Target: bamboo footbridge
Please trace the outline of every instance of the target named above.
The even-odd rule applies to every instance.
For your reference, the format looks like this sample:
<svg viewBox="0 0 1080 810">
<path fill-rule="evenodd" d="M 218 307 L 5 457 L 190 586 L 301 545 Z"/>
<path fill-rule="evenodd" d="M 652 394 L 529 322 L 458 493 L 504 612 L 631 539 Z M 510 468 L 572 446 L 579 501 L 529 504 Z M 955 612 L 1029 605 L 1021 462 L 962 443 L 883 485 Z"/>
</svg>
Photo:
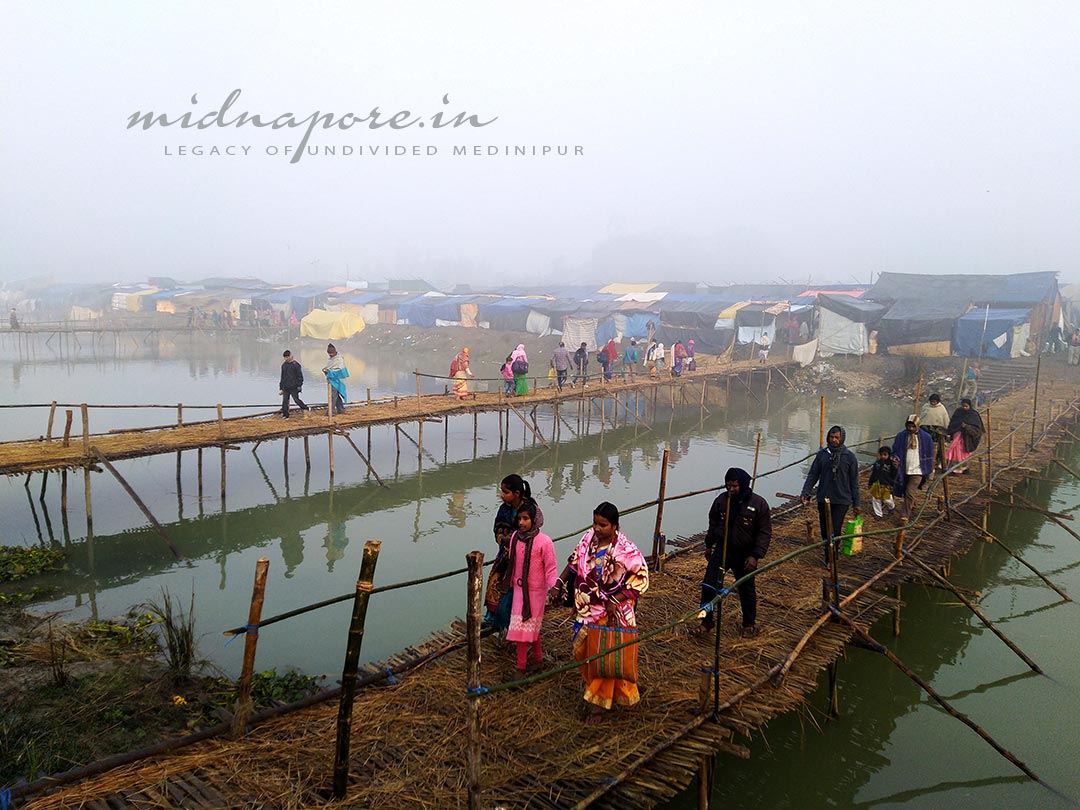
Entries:
<svg viewBox="0 0 1080 810">
<path fill-rule="evenodd" d="M 507 433 L 513 423 L 547 445 L 535 417 L 539 406 L 551 406 L 556 421 L 573 430 L 566 418 L 573 412 L 588 416 L 590 430 L 595 406 L 611 400 L 619 404 L 603 409 L 609 417 L 594 416 L 601 431 L 608 423 L 633 420 L 647 429 L 648 425 L 640 418 L 642 397 L 650 405 L 707 409 L 710 398 L 709 387 L 730 386 L 733 379 L 753 396 L 754 377 L 766 377 L 766 388 L 775 373 L 786 380 L 794 364 L 777 359 L 765 364 L 748 361 L 733 362 L 702 358 L 697 371 L 678 377 L 653 378 L 643 375 L 604 382 L 591 377 L 588 385 L 559 391 L 554 386 L 538 387 L 537 382 L 550 383 L 546 378 L 530 378 L 531 390 L 525 396 L 509 397 L 499 392 L 474 392 L 464 402 L 444 393 L 422 393 L 421 382 L 425 378 L 445 387 L 448 378 L 416 373 L 416 393 L 363 400 L 348 406 L 343 414 L 330 416 L 327 406 L 313 408 L 306 416 L 294 409 L 291 420 L 277 418 L 281 406 L 177 405 L 124 406 L 52 403 L 4 406 L 10 408 L 36 407 L 48 410 L 47 432 L 36 439 L 0 442 L 0 474 L 11 475 L 58 470 L 95 467 L 100 461 L 92 446 L 109 460 L 133 459 L 160 454 L 208 448 L 231 448 L 278 439 L 330 435 L 346 436 L 353 430 L 393 424 L 398 443 L 402 434 L 422 452 L 424 424 L 456 416 L 498 411 L 505 415 Z M 99 433 L 91 431 L 91 413 L 94 409 L 153 408 L 176 412 L 175 422 L 151 428 L 136 428 Z M 272 408 L 276 409 L 252 415 L 225 417 L 228 408 Z M 216 419 L 191 421 L 192 412 L 216 410 Z M 80 413 L 81 433 L 71 434 L 75 409 Z M 402 432 L 408 423 L 416 423 L 417 438 Z M 58 417 L 66 411 L 67 418 L 62 430 Z M 511 413 L 521 421 L 511 423 Z"/>
<path fill-rule="evenodd" d="M 544 673 L 517 681 L 511 653 L 493 637 L 480 638 L 481 553 L 468 554 L 468 619 L 382 663 L 357 669 L 367 603 L 381 591 L 420 583 L 372 586 L 380 543 L 368 541 L 355 594 L 342 595 L 355 603 L 341 687 L 298 705 L 234 719 L 232 738 L 223 727 L 13 789 L 10 796 L 28 808 L 285 807 L 337 806 L 387 808 L 618 808 L 654 806 L 700 779 L 700 807 L 707 807 L 712 757 L 722 753 L 745 759 L 749 751 L 739 742 L 770 719 L 802 706 L 824 668 L 830 680 L 830 714 L 838 714 L 839 661 L 853 636 L 865 647 L 884 654 L 1031 779 L 1039 778 L 981 728 L 957 713 L 868 632 L 874 621 L 893 611 L 893 633 L 900 632 L 900 585 L 913 581 L 954 589 L 947 579 L 950 561 L 978 542 L 1003 542 L 986 531 L 985 514 L 993 501 L 1036 510 L 1058 523 L 1062 518 L 1028 502 L 1013 488 L 1052 464 L 1080 477 L 1054 455 L 1059 444 L 1072 440 L 1078 413 L 1076 383 L 1058 377 L 1041 383 L 1036 382 L 995 399 L 986 409 L 987 437 L 967 464 L 972 474 L 935 476 L 910 525 L 868 515 L 863 552 L 822 562 L 823 543 L 816 541 L 816 511 L 793 500 L 774 508 L 774 535 L 768 562 L 758 567 L 759 636 L 743 640 L 735 610 L 723 610 L 733 586 L 730 580 L 712 603 L 720 619 L 715 637 L 695 636 L 699 584 L 704 572 L 700 536 L 665 541 L 660 530 L 664 502 L 717 490 L 667 495 L 662 487 L 657 500 L 623 511 L 657 508 L 650 587 L 639 603 L 641 704 L 611 712 L 601 725 L 584 725 L 578 711 L 583 687 L 570 653 L 568 612 L 551 607 L 545 617 L 545 648 L 552 657 Z M 252 613 L 238 631 L 245 634 L 245 672 L 255 654 L 258 632 L 283 616 L 262 620 L 258 571 Z M 1027 668 L 1040 669 L 992 626 Z M 1037 571 L 1057 600 L 1070 598 Z M 770 471 L 757 475 L 756 489 L 766 493 Z"/>
</svg>

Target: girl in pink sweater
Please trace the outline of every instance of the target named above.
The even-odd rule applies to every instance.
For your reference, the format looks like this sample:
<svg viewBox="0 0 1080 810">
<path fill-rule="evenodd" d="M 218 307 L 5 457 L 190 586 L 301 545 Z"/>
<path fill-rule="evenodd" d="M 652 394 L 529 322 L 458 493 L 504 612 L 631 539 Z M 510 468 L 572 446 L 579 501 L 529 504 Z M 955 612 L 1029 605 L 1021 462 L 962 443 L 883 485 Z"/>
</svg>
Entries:
<svg viewBox="0 0 1080 810">
<path fill-rule="evenodd" d="M 517 669 L 522 677 L 526 672 L 529 648 L 531 647 L 535 663 L 539 664 L 542 656 L 540 633 L 548 591 L 555 584 L 558 574 L 553 543 L 550 537 L 539 532 L 543 519 L 538 520 L 535 504 L 525 501 L 517 513 L 518 527 L 511 538 L 507 576 L 503 580 L 505 589 L 513 588 L 511 618 L 506 638 L 517 643 Z"/>
</svg>

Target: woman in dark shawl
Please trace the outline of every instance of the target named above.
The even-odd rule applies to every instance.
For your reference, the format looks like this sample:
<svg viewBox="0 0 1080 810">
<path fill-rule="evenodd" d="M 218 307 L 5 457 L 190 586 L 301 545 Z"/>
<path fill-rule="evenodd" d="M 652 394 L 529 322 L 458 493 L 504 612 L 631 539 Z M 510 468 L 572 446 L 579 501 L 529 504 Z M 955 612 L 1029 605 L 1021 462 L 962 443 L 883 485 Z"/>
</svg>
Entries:
<svg viewBox="0 0 1080 810">
<path fill-rule="evenodd" d="M 954 412 L 946 429 L 946 434 L 948 441 L 948 449 L 946 455 L 946 460 L 950 466 L 964 462 L 975 452 L 984 434 L 985 430 L 981 417 L 973 407 L 970 399 L 961 399 L 961 405 Z M 953 474 L 968 473 L 967 469 L 958 468 L 953 470 Z"/>
</svg>

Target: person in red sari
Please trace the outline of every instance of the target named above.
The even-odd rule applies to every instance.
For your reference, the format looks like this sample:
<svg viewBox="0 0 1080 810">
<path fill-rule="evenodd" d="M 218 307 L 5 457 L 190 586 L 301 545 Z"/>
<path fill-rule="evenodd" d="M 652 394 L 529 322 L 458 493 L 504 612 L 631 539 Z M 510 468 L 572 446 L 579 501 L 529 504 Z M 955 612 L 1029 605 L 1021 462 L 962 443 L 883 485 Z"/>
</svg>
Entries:
<svg viewBox="0 0 1080 810">
<path fill-rule="evenodd" d="M 980 414 L 973 408 L 971 399 L 963 398 L 960 406 L 954 412 L 946 429 L 947 443 L 946 461 L 948 466 L 956 465 L 967 460 L 976 450 L 985 432 Z M 963 465 L 953 470 L 952 474 L 961 474 L 969 472 Z"/>
<path fill-rule="evenodd" d="M 573 575 L 574 617 L 573 633 L 575 658 L 580 660 L 586 657 L 587 625 L 615 626 L 628 629 L 636 628 L 636 600 L 648 589 L 648 568 L 644 556 L 619 528 L 619 511 L 612 503 L 603 502 L 594 509 L 592 529 L 585 533 L 570 556 L 567 565 L 549 594 L 553 602 L 562 598 L 566 584 Z M 586 683 L 584 699 L 590 706 L 587 722 L 597 723 L 614 704 L 633 706 L 640 700 L 637 683 L 617 678 L 590 678 L 584 665 L 582 670 Z"/>
</svg>

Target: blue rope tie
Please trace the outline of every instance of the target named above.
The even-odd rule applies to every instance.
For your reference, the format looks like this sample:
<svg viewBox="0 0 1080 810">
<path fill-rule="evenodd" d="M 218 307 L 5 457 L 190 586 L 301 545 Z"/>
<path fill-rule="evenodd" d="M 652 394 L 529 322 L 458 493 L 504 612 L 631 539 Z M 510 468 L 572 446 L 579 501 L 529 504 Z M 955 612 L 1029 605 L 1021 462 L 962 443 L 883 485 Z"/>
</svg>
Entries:
<svg viewBox="0 0 1080 810">
<path fill-rule="evenodd" d="M 11 789 L 4 789 L 0 790 L 0 810 L 8 810 L 11 806 Z"/>
<path fill-rule="evenodd" d="M 399 682 L 395 677 L 391 669 L 387 668 L 385 672 L 387 676 L 386 681 L 386 685 L 397 685 Z"/>
<path fill-rule="evenodd" d="M 838 584 L 828 581 L 823 578 L 822 581 L 823 587 L 834 589 L 838 589 Z"/>
<path fill-rule="evenodd" d="M 727 588 L 714 586 L 704 582 L 702 584 L 703 587 L 708 589 L 721 596 L 727 596 L 730 592 Z"/>
<path fill-rule="evenodd" d="M 257 638 L 259 634 L 259 627 L 257 624 L 253 625 L 249 624 L 244 626 L 243 633 L 239 633 L 233 636 L 226 642 L 224 646 L 227 647 L 241 635 L 245 635 L 249 634 L 253 637 Z M 6 810 L 1 805 L 0 810 Z"/>
<path fill-rule="evenodd" d="M 713 612 L 714 606 L 712 601 L 705 603 L 700 606 L 699 610 L 709 613 Z"/>
<path fill-rule="evenodd" d="M 607 784 L 616 784 L 618 783 L 616 779 L 612 777 L 606 777 L 601 780 L 602 783 Z"/>
<path fill-rule="evenodd" d="M 716 675 L 720 674 L 718 670 L 703 667 L 699 669 L 703 673 L 711 674 Z"/>
<path fill-rule="evenodd" d="M 467 694 L 474 696 L 480 696 L 488 693 L 489 689 L 482 685 L 474 688 L 467 688 Z"/>
</svg>

